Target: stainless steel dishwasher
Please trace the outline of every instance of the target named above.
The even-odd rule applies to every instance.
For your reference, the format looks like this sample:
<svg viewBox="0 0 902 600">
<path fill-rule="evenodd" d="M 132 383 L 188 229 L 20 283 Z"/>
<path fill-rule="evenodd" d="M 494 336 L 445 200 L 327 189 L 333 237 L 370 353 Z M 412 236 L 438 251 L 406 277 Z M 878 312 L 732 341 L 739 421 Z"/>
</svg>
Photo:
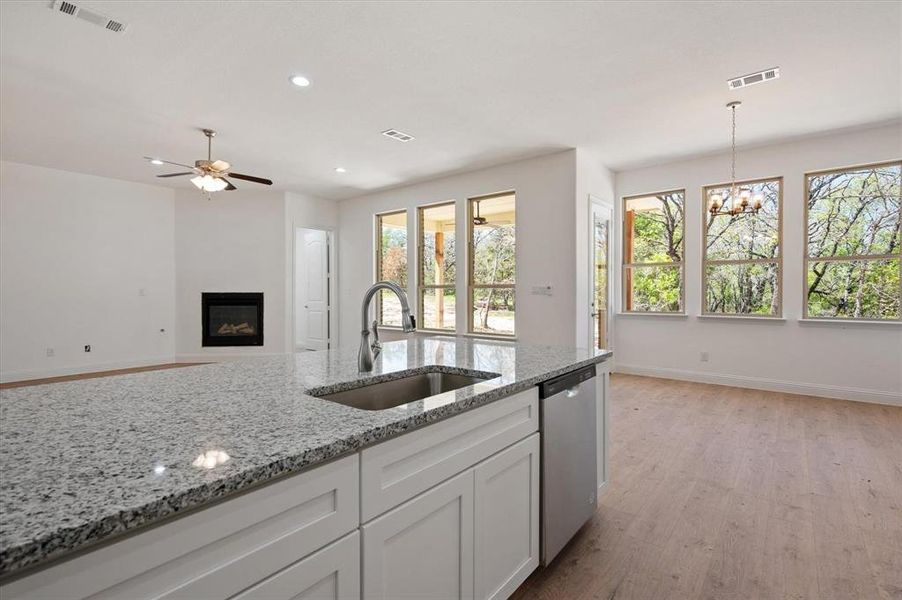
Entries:
<svg viewBox="0 0 902 600">
<path fill-rule="evenodd" d="M 594 364 L 554 378 L 539 385 L 541 429 L 541 468 L 542 472 L 541 517 L 541 556 L 543 565 L 548 565 L 579 529 L 594 513 L 596 506 L 597 481 L 596 422 L 596 370 Z"/>
</svg>

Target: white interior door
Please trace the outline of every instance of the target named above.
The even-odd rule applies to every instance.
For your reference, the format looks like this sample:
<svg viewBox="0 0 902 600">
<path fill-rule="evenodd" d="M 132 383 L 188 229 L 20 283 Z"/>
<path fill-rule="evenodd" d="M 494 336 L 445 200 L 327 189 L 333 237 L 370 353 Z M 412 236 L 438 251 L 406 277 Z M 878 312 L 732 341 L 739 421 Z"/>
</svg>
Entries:
<svg viewBox="0 0 902 600">
<path fill-rule="evenodd" d="M 591 203 L 590 264 L 590 317 L 591 321 L 589 342 L 592 348 L 611 349 L 610 259 L 611 253 L 611 228 L 613 208 L 609 203 L 593 198 Z"/>
<path fill-rule="evenodd" d="M 296 254 L 295 301 L 296 305 L 295 322 L 296 350 L 320 350 L 329 348 L 330 336 L 329 318 L 330 314 L 330 247 L 328 233 L 322 230 L 298 229 L 296 233 Z"/>
</svg>

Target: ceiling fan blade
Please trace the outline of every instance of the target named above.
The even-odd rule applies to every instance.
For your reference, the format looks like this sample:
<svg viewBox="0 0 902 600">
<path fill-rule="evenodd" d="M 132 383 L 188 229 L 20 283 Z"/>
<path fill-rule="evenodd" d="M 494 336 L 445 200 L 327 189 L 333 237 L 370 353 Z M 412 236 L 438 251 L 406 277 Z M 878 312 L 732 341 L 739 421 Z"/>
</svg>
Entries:
<svg viewBox="0 0 902 600">
<path fill-rule="evenodd" d="M 172 164 L 170 165 L 180 166 L 188 168 L 194 168 L 193 166 L 175 162 L 165 160 L 157 158 L 145 156 L 144 158 L 147 160 L 156 160 L 166 164 Z"/>
<path fill-rule="evenodd" d="M 214 170 L 220 172 L 224 172 L 228 171 L 231 166 L 227 161 L 220 160 L 216 160 L 209 166 Z"/>
<path fill-rule="evenodd" d="M 157 175 L 156 177 L 163 178 L 182 176 L 188 175 L 192 175 L 196 174 L 193 171 L 189 172 L 183 172 L 164 174 Z"/>
<path fill-rule="evenodd" d="M 226 188 L 223 189 L 226 191 L 232 191 L 237 189 L 237 187 L 232 184 L 229 180 L 224 177 L 220 176 L 220 178 L 228 184 Z"/>
<path fill-rule="evenodd" d="M 271 180 L 263 178 L 231 172 L 228 176 L 235 179 L 243 180 L 266 185 L 272 185 L 273 183 Z"/>
</svg>

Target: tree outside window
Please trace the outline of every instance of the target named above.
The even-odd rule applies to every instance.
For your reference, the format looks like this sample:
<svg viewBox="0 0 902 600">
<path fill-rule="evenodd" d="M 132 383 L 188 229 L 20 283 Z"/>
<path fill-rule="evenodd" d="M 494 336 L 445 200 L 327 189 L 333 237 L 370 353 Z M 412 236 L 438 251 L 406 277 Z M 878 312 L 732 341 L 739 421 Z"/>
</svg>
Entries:
<svg viewBox="0 0 902 600">
<path fill-rule="evenodd" d="M 624 198 L 623 237 L 623 312 L 662 313 L 680 313 L 684 311 L 683 289 L 684 285 L 683 262 L 685 242 L 684 211 L 684 189 Z"/>
<path fill-rule="evenodd" d="M 455 202 L 450 202 L 437 205 L 418 207 L 419 233 L 418 250 L 418 274 L 419 315 L 422 329 L 455 331 L 456 296 L 455 291 L 456 269 L 455 218 Z"/>
<path fill-rule="evenodd" d="M 806 174 L 806 192 L 805 317 L 823 319 L 900 320 L 902 252 L 900 241 L 900 189 L 902 185 L 902 161 Z"/>
<path fill-rule="evenodd" d="M 407 215 L 405 210 L 376 215 L 376 280 L 393 282 L 406 290 L 408 279 L 407 250 Z M 378 323 L 382 325 L 401 326 L 401 307 L 397 296 L 388 290 L 380 290 L 376 297 L 376 311 Z"/>
<path fill-rule="evenodd" d="M 781 272 L 782 178 L 737 182 L 737 187 L 749 188 L 753 197 L 760 193 L 763 197 L 761 210 L 757 213 L 742 213 L 734 215 L 713 215 L 707 211 L 711 194 L 721 194 L 725 206 L 732 206 L 731 189 L 729 184 L 710 186 L 703 188 L 704 247 L 703 264 L 703 314 L 769 317 L 780 317 L 782 313 Z"/>
<path fill-rule="evenodd" d="M 470 247 L 468 268 L 469 290 L 469 332 L 476 333 L 513 336 L 515 332 L 516 297 L 515 292 L 516 256 L 515 195 L 512 191 L 501 194 L 470 199 L 468 214 L 468 234 Z"/>
</svg>

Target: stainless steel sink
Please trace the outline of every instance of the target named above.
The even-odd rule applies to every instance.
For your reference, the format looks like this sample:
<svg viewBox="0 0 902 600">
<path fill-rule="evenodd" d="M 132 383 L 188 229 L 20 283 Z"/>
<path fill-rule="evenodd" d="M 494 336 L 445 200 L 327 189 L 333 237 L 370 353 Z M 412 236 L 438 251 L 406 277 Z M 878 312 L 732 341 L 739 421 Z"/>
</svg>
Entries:
<svg viewBox="0 0 902 600">
<path fill-rule="evenodd" d="M 383 410 L 451 391 L 485 381 L 493 377 L 455 374 L 440 372 L 429 372 L 364 386 L 344 391 L 321 395 L 313 393 L 316 397 L 363 410 Z"/>
</svg>

